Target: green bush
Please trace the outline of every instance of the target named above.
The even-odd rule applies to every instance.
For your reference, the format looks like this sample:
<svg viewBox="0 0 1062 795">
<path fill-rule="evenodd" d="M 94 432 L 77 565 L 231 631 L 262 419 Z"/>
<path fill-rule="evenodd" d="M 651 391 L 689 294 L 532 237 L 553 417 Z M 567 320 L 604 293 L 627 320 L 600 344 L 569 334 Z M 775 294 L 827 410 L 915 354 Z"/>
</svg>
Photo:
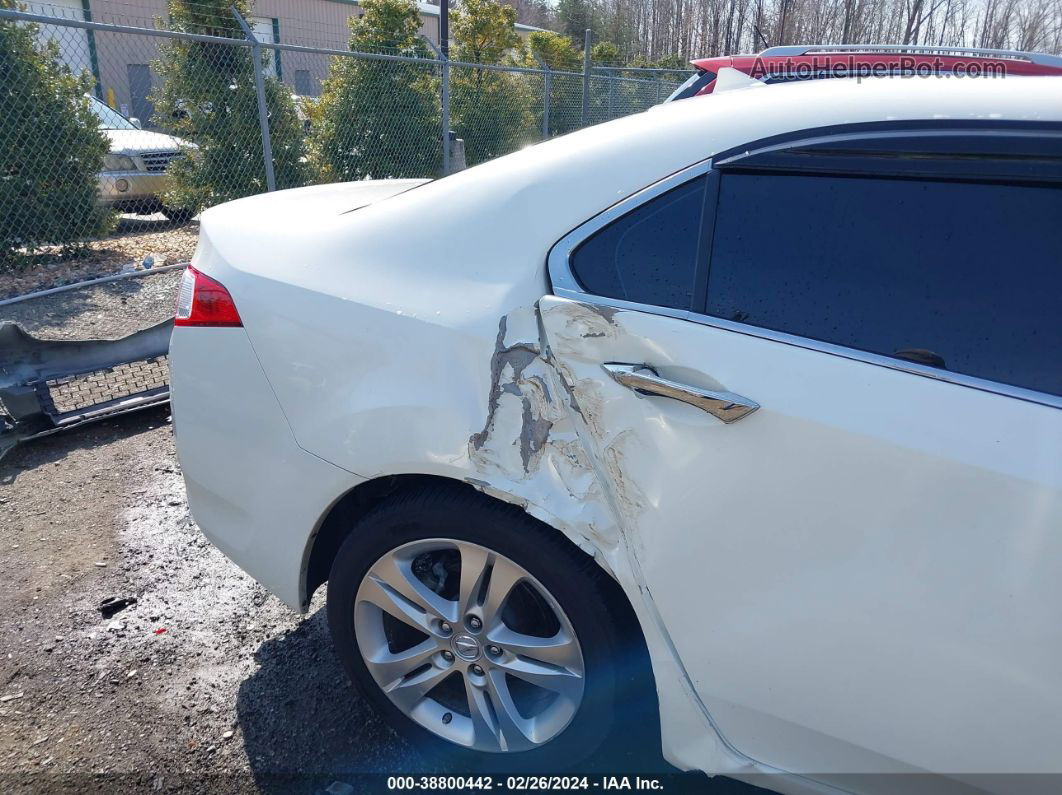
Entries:
<svg viewBox="0 0 1062 795">
<path fill-rule="evenodd" d="M 322 181 L 338 181 L 378 178 L 437 176 L 441 165 L 441 136 L 438 75 L 435 67 L 405 62 L 336 57 L 333 61 L 329 78 L 324 81 L 322 96 L 313 111 L 310 157 Z M 414 0 L 363 0 L 364 16 L 351 22 L 350 47 L 352 51 L 431 57 L 418 34 L 420 19 Z"/>
<path fill-rule="evenodd" d="M 535 111 L 541 104 L 541 77 L 465 66 L 454 66 L 451 70 L 451 111 L 452 125 L 458 136 L 464 139 L 467 164 L 474 165 L 508 153 L 538 140 Z M 522 42 L 515 30 L 516 12 L 512 6 L 503 5 L 495 0 L 463 0 L 453 14 L 453 33 L 457 43 L 451 51 L 453 60 L 494 65 L 510 62 L 509 53 L 522 49 Z"/>
<path fill-rule="evenodd" d="M 53 42 L 44 48 L 37 43 L 37 26 L 0 21 L 0 166 L 0 264 L 10 267 L 30 261 L 18 257 L 44 245 L 70 246 L 107 233 L 113 225 L 115 215 L 98 203 L 98 175 L 109 146 L 85 95 L 93 83 L 88 75 L 73 76 L 59 59 L 58 46 Z M 0 0 L 0 8 L 15 9 L 14 0 Z"/>
<path fill-rule="evenodd" d="M 162 57 L 153 67 L 160 77 L 160 88 L 153 94 L 156 124 L 196 146 L 168 169 L 173 185 L 163 198 L 169 207 L 196 210 L 267 190 L 252 55 L 249 47 L 202 41 L 171 40 L 160 46 Z M 265 76 L 265 90 L 276 186 L 280 189 L 304 185 L 308 175 L 304 160 L 303 132 L 291 91 L 274 77 Z M 172 30 L 241 39 L 245 36 L 231 12 L 232 0 L 169 0 L 170 25 Z M 235 7 L 246 19 L 249 11 L 247 0 L 236 0 Z"/>
<path fill-rule="evenodd" d="M 529 52 L 524 65 L 534 68 L 540 68 L 540 61 L 556 72 L 575 73 L 583 71 L 583 55 L 571 38 L 565 35 L 548 31 L 535 31 L 529 34 L 527 43 Z M 551 87 L 549 131 L 551 137 L 565 134 L 581 127 L 582 77 L 577 74 L 560 74 L 552 76 Z M 535 99 L 539 125 L 544 111 L 543 99 L 544 81 L 539 76 Z"/>
</svg>

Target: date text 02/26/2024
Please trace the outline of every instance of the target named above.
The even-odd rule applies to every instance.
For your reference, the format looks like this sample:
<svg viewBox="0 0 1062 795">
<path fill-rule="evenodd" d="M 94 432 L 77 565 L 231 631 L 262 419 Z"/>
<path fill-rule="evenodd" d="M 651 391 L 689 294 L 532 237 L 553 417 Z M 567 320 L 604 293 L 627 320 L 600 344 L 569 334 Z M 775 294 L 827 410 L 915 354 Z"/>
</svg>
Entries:
<svg viewBox="0 0 1062 795">
<path fill-rule="evenodd" d="M 388 776 L 386 788 L 390 791 L 461 791 L 541 791 L 548 792 L 573 790 L 580 791 L 657 791 L 665 789 L 660 777 L 627 776 L 623 775 L 578 776 L 522 775 L 497 776 L 485 775 L 449 776 Z"/>
</svg>

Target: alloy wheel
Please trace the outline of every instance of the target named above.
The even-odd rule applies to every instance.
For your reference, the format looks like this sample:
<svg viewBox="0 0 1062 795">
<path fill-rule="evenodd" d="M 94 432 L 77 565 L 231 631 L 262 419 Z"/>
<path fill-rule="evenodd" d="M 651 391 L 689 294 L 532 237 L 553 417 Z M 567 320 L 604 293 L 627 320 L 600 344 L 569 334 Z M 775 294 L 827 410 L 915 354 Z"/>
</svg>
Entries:
<svg viewBox="0 0 1062 795">
<path fill-rule="evenodd" d="M 360 652 L 373 679 L 398 709 L 421 726 L 458 745 L 489 753 L 527 751 L 551 741 L 568 726 L 581 705 L 585 681 L 584 657 L 571 623 L 554 597 L 521 566 L 505 556 L 477 544 L 451 539 L 427 539 L 404 544 L 380 557 L 365 574 L 355 598 L 354 627 Z"/>
</svg>

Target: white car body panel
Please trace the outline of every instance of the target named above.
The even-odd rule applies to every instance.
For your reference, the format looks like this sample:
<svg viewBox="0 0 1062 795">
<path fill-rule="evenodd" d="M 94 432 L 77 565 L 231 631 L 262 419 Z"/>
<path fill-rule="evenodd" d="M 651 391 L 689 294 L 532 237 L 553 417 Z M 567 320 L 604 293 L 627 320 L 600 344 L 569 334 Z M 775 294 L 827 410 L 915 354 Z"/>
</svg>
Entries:
<svg viewBox="0 0 1062 795">
<path fill-rule="evenodd" d="M 697 613 L 697 632 L 673 628 L 672 639 L 702 699 L 729 741 L 775 767 L 807 774 L 933 771 L 994 772 L 1059 772 L 1062 637 L 1043 628 L 1062 626 L 1057 565 L 1062 553 L 1062 510 L 1062 410 L 742 333 L 643 312 L 607 312 L 558 297 L 540 302 L 551 349 L 571 381 L 602 461 L 616 462 L 610 474 L 649 591 L 662 616 L 684 615 L 692 604 L 716 606 Z M 649 362 L 664 379 L 751 396 L 763 408 L 730 426 L 681 401 L 641 396 L 601 375 L 601 362 Z M 939 742 L 957 727 L 971 729 L 961 742 Z M 1000 749 L 999 737 L 1023 737 L 1023 743 Z"/>
<path fill-rule="evenodd" d="M 131 130 L 105 128 L 100 131 L 110 140 L 110 152 L 114 154 L 137 155 L 147 152 L 177 152 L 181 150 L 182 146 L 187 147 L 187 143 L 175 137 L 162 133 L 139 129 Z"/>
<path fill-rule="evenodd" d="M 1062 78 L 982 79 L 828 81 L 726 92 L 583 130 L 426 185 L 372 183 L 304 189 L 242 200 L 204 212 L 195 265 L 230 289 L 246 328 L 243 377 L 206 342 L 220 330 L 175 329 L 172 355 L 178 440 L 193 512 L 205 531 L 242 566 L 293 606 L 303 605 L 303 551 L 333 500 L 366 478 L 409 473 L 446 476 L 523 506 L 596 557 L 628 593 L 647 639 L 658 687 L 665 756 L 681 768 L 730 773 L 783 769 L 810 774 L 924 770 L 961 774 L 1024 768 L 1062 772 L 1057 722 L 1062 638 L 1041 631 L 1060 622 L 1059 539 L 1045 531 L 1060 524 L 1062 423 L 1058 410 L 845 359 L 655 315 L 600 309 L 549 296 L 546 254 L 568 231 L 630 194 L 718 152 L 778 133 L 850 122 L 929 118 L 1062 120 Z M 671 360 L 674 377 L 720 383 L 766 407 L 732 428 L 684 405 L 640 398 L 609 380 L 599 368 L 605 354 L 613 361 Z M 231 421 L 231 461 L 245 438 L 254 461 L 241 473 L 213 461 L 209 437 L 186 444 L 220 400 L 207 381 L 231 366 L 224 399 L 247 392 L 244 375 L 261 391 L 258 422 Z M 312 481 L 284 514 L 241 516 L 253 494 L 278 490 L 287 476 L 301 489 L 305 465 Z M 895 504 L 872 484 L 910 472 Z M 830 628 L 845 623 L 862 646 L 830 644 Z M 922 675 L 896 676 L 896 660 L 924 657 Z M 818 529 L 799 517 L 814 507 L 834 522 Z M 870 507 L 869 523 L 852 530 L 849 517 Z M 262 425 L 281 421 L 289 441 Z M 978 591 L 959 567 L 983 577 Z M 1008 611 L 985 609 L 990 600 L 1007 601 Z M 777 496 L 749 502 L 747 490 Z M 795 778 L 785 788 L 814 786 Z"/>
<path fill-rule="evenodd" d="M 301 570 L 308 532 L 314 532 L 325 509 L 360 481 L 354 476 L 298 447 L 242 328 L 186 328 L 173 335 L 170 348 L 171 361 L 198 361 L 203 367 L 172 367 L 170 383 L 178 452 L 187 492 L 198 525 L 213 543 L 257 578 L 259 582 L 296 610 L 302 606 L 301 573 L 293 575 L 292 562 Z"/>
</svg>

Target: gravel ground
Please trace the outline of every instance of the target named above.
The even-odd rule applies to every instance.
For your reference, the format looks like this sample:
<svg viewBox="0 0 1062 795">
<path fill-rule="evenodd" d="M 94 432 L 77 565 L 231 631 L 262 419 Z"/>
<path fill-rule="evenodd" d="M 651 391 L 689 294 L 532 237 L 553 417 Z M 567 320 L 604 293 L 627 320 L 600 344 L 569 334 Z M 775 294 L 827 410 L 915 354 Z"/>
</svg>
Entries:
<svg viewBox="0 0 1062 795">
<path fill-rule="evenodd" d="M 183 271 L 179 268 L 157 274 L 134 277 L 32 299 L 0 307 L 0 322 L 7 320 L 18 322 L 27 331 L 43 338 L 60 339 L 118 338 L 173 316 L 177 292 Z"/>
<path fill-rule="evenodd" d="M 411 753 L 356 697 L 330 646 L 320 593 L 307 618 L 293 614 L 229 562 L 199 534 L 188 513 L 166 410 L 154 409 L 23 445 L 0 463 L 0 647 L 0 777 L 7 791 L 34 792 L 48 790 L 315 791 L 356 772 L 405 772 L 418 763 Z M 110 596 L 135 596 L 138 602 L 109 619 L 102 617 L 97 604 Z"/>
<path fill-rule="evenodd" d="M 127 215 L 121 217 L 115 234 L 105 240 L 89 242 L 78 256 L 54 261 L 43 260 L 18 271 L 0 271 L 0 299 L 116 273 L 125 266 L 142 263 L 149 256 L 156 267 L 191 260 L 198 238 L 199 226 L 197 221 L 177 226 L 159 215 L 145 217 Z"/>
</svg>

